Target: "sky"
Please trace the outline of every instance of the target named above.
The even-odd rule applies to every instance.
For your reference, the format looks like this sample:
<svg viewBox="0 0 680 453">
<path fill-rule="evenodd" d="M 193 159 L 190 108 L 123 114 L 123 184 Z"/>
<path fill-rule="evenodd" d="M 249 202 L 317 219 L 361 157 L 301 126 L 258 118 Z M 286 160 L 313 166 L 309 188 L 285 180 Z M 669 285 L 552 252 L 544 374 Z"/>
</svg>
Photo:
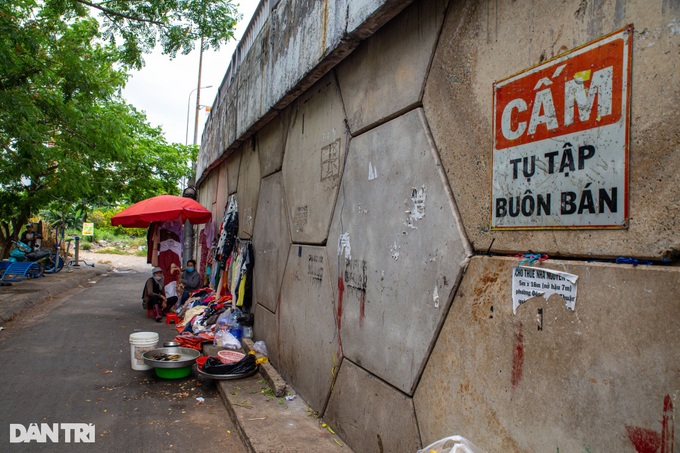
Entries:
<svg viewBox="0 0 680 453">
<path fill-rule="evenodd" d="M 197 45 L 195 50 L 188 55 L 179 55 L 173 60 L 157 51 L 145 56 L 145 67 L 141 70 L 132 73 L 123 92 L 123 97 L 138 109 L 145 112 L 152 126 L 161 126 L 169 143 L 193 143 L 195 117 L 196 89 L 198 85 L 199 50 Z M 243 16 L 235 31 L 236 39 L 221 47 L 219 51 L 204 51 L 203 56 L 201 87 L 212 86 L 200 89 L 200 106 L 212 106 L 219 87 L 229 65 L 233 51 L 244 32 L 260 0 L 241 0 L 237 9 Z M 206 109 L 200 109 L 197 143 L 200 144 L 203 127 L 207 117 Z"/>
</svg>

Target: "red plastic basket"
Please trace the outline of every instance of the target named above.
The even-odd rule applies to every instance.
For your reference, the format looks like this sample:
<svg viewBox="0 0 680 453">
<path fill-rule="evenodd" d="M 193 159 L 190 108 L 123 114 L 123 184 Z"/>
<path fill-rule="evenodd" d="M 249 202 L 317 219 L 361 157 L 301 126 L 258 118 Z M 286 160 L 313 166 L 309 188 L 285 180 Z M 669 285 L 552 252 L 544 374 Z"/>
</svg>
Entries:
<svg viewBox="0 0 680 453">
<path fill-rule="evenodd" d="M 209 357 L 207 356 L 202 356 L 198 358 L 197 357 L 196 362 L 200 370 L 201 369 L 202 371 L 205 362 L 206 362 Z"/>
<path fill-rule="evenodd" d="M 239 352 L 227 350 L 222 350 L 218 352 L 218 357 L 220 361 L 224 364 L 232 364 L 238 362 L 245 357 L 245 354 Z"/>
</svg>

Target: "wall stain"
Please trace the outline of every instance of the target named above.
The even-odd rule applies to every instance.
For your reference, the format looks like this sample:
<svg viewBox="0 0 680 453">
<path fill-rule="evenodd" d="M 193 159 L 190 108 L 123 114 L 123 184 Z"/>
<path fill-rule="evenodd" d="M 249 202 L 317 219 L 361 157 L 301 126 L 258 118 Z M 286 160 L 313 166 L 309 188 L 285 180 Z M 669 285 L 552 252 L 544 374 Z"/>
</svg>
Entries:
<svg viewBox="0 0 680 453">
<path fill-rule="evenodd" d="M 366 293 L 365 291 L 361 291 L 360 300 L 360 318 L 359 316 L 360 327 L 363 327 L 365 316 L 365 305 Z"/>
<path fill-rule="evenodd" d="M 344 286 L 344 282 L 342 276 L 338 276 L 338 296 L 337 319 L 337 327 L 339 332 L 341 328 L 342 317 L 343 313 L 343 306 Z"/>
<path fill-rule="evenodd" d="M 661 453 L 675 453 L 674 440 L 675 436 L 674 423 L 674 411 L 671 397 L 667 394 L 664 399 L 662 418 L 661 445 Z"/>
<path fill-rule="evenodd" d="M 500 293 L 501 289 L 497 283 L 501 275 L 497 272 L 489 272 L 485 271 L 477 281 L 472 291 L 473 297 L 472 305 L 471 309 L 473 318 L 477 321 L 480 322 L 488 319 L 491 305 L 497 297 L 501 297 Z"/>
<path fill-rule="evenodd" d="M 662 426 L 661 433 L 650 429 L 627 425 L 625 426 L 629 439 L 633 445 L 637 453 L 674 453 L 674 438 L 675 434 L 674 425 L 674 411 L 671 397 L 667 394 L 664 398 L 662 416 L 661 422 Z"/>
<path fill-rule="evenodd" d="M 661 436 L 655 431 L 644 428 L 630 426 L 626 425 L 626 429 L 630 440 L 633 444 L 637 453 L 656 453 L 660 446 L 661 442 Z"/>
<path fill-rule="evenodd" d="M 519 325 L 519 330 L 515 338 L 513 349 L 512 371 L 511 378 L 511 382 L 513 389 L 518 385 L 522 378 L 523 373 L 524 351 L 523 341 L 522 326 L 522 322 Z"/>
</svg>

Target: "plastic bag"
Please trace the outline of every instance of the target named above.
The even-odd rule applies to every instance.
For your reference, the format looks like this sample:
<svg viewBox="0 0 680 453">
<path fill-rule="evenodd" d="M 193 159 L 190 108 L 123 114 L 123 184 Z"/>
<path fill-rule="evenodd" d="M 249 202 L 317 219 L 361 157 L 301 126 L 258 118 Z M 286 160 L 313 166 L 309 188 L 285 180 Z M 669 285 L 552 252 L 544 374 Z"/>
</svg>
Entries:
<svg viewBox="0 0 680 453">
<path fill-rule="evenodd" d="M 252 355 L 248 354 L 238 362 L 231 364 L 224 364 L 218 359 L 214 357 L 208 357 L 203 366 L 203 371 L 206 373 L 218 375 L 252 373 L 257 367 L 256 358 Z"/>
<path fill-rule="evenodd" d="M 227 326 L 229 324 L 229 320 L 231 316 L 232 310 L 232 308 L 228 308 L 223 312 L 220 315 L 216 323 L 218 326 L 223 325 Z"/>
<path fill-rule="evenodd" d="M 264 341 L 258 341 L 254 343 L 253 349 L 264 356 L 268 356 L 267 349 Z"/>
<path fill-rule="evenodd" d="M 213 344 L 217 346 L 221 346 L 222 344 L 222 339 L 226 331 L 218 329 L 217 329 L 214 335 L 213 342 Z"/>
<path fill-rule="evenodd" d="M 221 346 L 228 349 L 240 349 L 242 346 L 240 341 L 233 336 L 230 332 L 226 331 L 220 331 L 216 336 L 221 333 L 219 342 L 216 340 L 216 345 Z"/>
<path fill-rule="evenodd" d="M 485 453 L 465 438 L 455 435 L 457 436 L 452 436 L 441 439 L 417 451 L 417 453 Z"/>
</svg>

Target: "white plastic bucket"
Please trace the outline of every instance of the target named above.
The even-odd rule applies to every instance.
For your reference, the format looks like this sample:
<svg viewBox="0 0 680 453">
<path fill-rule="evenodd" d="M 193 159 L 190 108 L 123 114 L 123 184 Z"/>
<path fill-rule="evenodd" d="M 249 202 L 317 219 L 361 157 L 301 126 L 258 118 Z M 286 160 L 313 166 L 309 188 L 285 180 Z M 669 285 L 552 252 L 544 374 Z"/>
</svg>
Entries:
<svg viewBox="0 0 680 453">
<path fill-rule="evenodd" d="M 148 370 L 152 368 L 146 365 L 142 356 L 146 352 L 157 348 L 157 346 L 159 339 L 159 334 L 154 332 L 138 332 L 130 335 L 129 339 L 131 347 L 131 365 L 133 370 Z"/>
</svg>

